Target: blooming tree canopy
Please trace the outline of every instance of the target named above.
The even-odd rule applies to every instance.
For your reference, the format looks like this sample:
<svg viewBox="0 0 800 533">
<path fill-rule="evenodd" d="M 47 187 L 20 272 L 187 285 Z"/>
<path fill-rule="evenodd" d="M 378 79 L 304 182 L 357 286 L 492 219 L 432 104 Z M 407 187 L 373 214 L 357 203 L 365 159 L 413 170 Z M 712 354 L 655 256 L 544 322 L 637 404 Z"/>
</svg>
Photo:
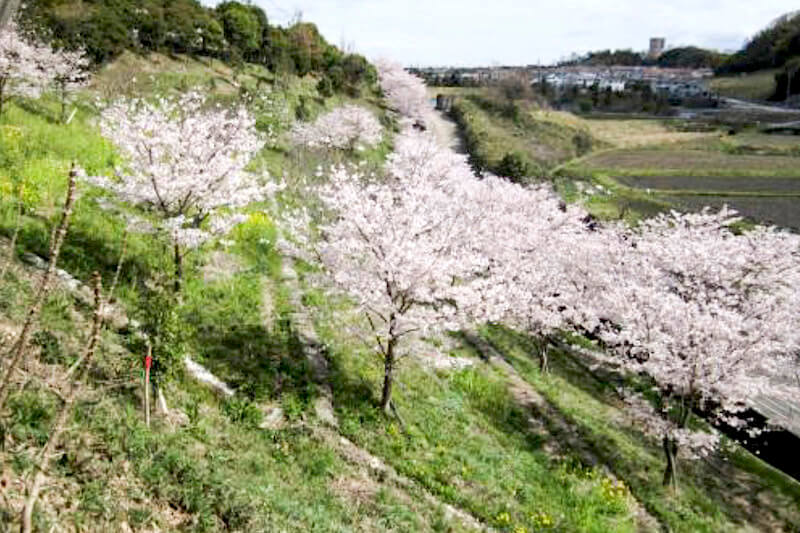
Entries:
<svg viewBox="0 0 800 533">
<path fill-rule="evenodd" d="M 53 54 L 49 47 L 40 44 L 23 36 L 16 22 L 10 21 L 6 26 L 0 29 L 0 113 L 2 113 L 5 102 L 12 96 L 38 97 L 50 79 L 46 67 L 52 63 Z"/>
<path fill-rule="evenodd" d="M 743 423 L 733 415 L 749 408 L 754 397 L 767 391 L 771 396 L 790 393 L 775 387 L 770 378 L 778 374 L 800 346 L 800 338 L 796 326 L 800 314 L 797 297 L 800 280 L 800 240 L 797 236 L 762 226 L 737 235 L 729 228 L 737 219 L 727 209 L 717 213 L 663 215 L 643 223 L 629 234 L 627 246 L 620 246 L 602 273 L 608 280 L 603 293 L 596 295 L 607 314 L 602 337 L 630 370 L 648 374 L 658 388 L 662 402 L 655 411 L 639 397 L 629 402 L 646 430 L 663 438 L 668 464 L 664 484 L 675 484 L 674 457 L 681 448 L 690 455 L 706 454 L 717 445 L 715 436 L 690 430 L 687 424 L 691 410 L 701 409 L 731 423 Z"/>
<path fill-rule="evenodd" d="M 245 168 L 263 144 L 255 128 L 254 120 L 245 108 L 230 110 L 208 105 L 204 97 L 194 91 L 174 100 L 163 99 L 156 103 L 140 100 L 120 101 L 109 106 L 103 113 L 100 125 L 103 134 L 115 143 L 125 158 L 126 166 L 113 178 L 102 177 L 93 179 L 93 183 L 113 192 L 123 201 L 148 207 L 162 219 L 162 229 L 168 231 L 175 243 L 176 274 L 180 280 L 181 249 L 198 247 L 214 235 L 224 233 L 243 218 L 239 216 L 223 216 L 221 211 L 263 200 L 277 188 L 274 184 L 261 182 Z"/>
<path fill-rule="evenodd" d="M 457 328 L 465 318 L 461 303 L 469 300 L 471 281 L 487 267 L 484 258 L 470 242 L 470 224 L 482 215 L 469 207 L 474 205 L 474 190 L 463 185 L 464 179 L 473 179 L 464 158 L 439 148 L 430 136 L 408 131 L 397 138 L 396 150 L 388 160 L 385 179 L 370 179 L 342 167 L 335 168 L 329 181 L 316 190 L 331 219 L 320 227 L 322 239 L 315 243 L 316 251 L 335 285 L 352 298 L 366 315 L 371 326 L 371 335 L 384 359 L 385 368 L 382 408 L 390 407 L 393 369 L 401 339 L 412 333 L 422 334 L 442 328 Z"/>
<path fill-rule="evenodd" d="M 375 62 L 379 75 L 379 84 L 391 108 L 403 116 L 413 120 L 423 120 L 429 107 L 426 88 L 422 79 L 409 73 L 398 63 L 382 59 Z"/>
<path fill-rule="evenodd" d="M 345 105 L 321 116 L 313 123 L 297 123 L 291 132 L 291 137 L 294 144 L 312 148 L 322 148 L 348 150 L 353 150 L 361 146 L 371 147 L 377 145 L 382 140 L 382 126 L 371 112 L 361 107 L 353 105 Z"/>
</svg>

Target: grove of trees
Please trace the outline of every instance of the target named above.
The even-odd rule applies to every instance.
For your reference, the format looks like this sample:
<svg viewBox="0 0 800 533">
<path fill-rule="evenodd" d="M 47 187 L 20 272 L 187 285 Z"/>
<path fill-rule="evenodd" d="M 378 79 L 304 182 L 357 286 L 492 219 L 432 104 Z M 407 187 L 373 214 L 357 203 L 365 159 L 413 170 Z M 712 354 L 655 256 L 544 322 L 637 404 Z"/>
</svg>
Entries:
<svg viewBox="0 0 800 533">
<path fill-rule="evenodd" d="M 234 63 L 244 61 L 265 65 L 274 72 L 304 75 L 312 73 L 324 79 L 331 90 L 357 94 L 362 84 L 370 85 L 376 81 L 374 68 L 362 56 L 342 51 L 325 40 L 314 24 L 299 21 L 286 28 L 269 24 L 268 16 L 260 7 L 247 3 L 232 1 L 222 2 L 214 8 L 205 7 L 196 0 L 44 0 L 25 3 L 20 10 L 20 20 L 28 27 L 48 36 L 59 48 L 84 49 L 95 65 L 109 62 L 126 50 L 142 53 L 151 51 L 178 54 L 191 54 L 218 58 Z"/>
<path fill-rule="evenodd" d="M 740 426 L 747 423 L 738 416 L 759 393 L 790 402 L 797 388 L 776 385 L 774 378 L 797 366 L 800 271 L 800 236 L 766 226 L 742 230 L 733 212 L 664 215 L 636 226 L 595 223 L 581 207 L 564 205 L 549 185 L 522 186 L 488 174 L 480 180 L 473 175 L 466 159 L 438 146 L 431 135 L 414 130 L 411 119 L 417 120 L 420 82 L 398 67 L 384 62 L 381 82 L 393 108 L 404 114 L 405 124 L 382 177 L 364 176 L 356 168 L 334 167 L 328 182 L 313 189 L 323 203 L 318 240 L 308 239 L 335 287 L 345 293 L 365 315 L 363 336 L 383 359 L 384 373 L 381 406 L 389 411 L 395 370 L 405 338 L 438 330 L 458 330 L 489 321 L 507 323 L 539 339 L 542 370 L 547 371 L 547 338 L 571 332 L 593 338 L 600 349 L 597 359 L 632 376 L 627 389 L 620 390 L 635 425 L 661 441 L 665 456 L 664 485 L 677 486 L 678 457 L 701 457 L 716 449 L 721 441 L 715 431 L 690 422 L 693 413 Z"/>
</svg>

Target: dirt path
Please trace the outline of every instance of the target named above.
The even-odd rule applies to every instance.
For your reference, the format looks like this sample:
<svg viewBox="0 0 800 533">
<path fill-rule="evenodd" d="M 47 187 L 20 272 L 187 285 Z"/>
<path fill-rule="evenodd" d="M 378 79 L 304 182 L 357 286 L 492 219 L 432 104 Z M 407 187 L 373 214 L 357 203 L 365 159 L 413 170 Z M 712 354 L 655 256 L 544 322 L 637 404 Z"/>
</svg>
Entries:
<svg viewBox="0 0 800 533">
<path fill-rule="evenodd" d="M 314 327 L 311 311 L 303 304 L 301 287 L 294 265 L 294 260 L 289 252 L 284 254 L 282 269 L 282 281 L 289 290 L 289 300 L 292 308 L 291 319 L 292 325 L 302 344 L 304 353 L 311 367 L 313 378 L 320 390 L 320 395 L 316 400 L 314 406 L 315 414 L 322 424 L 315 424 L 310 428 L 316 437 L 338 453 L 346 462 L 359 469 L 363 475 L 363 479 L 369 479 L 371 483 L 392 485 L 405 494 L 409 501 L 413 501 L 412 494 L 421 496 L 422 500 L 431 507 L 443 509 L 447 521 L 457 521 L 462 529 L 478 531 L 493 531 L 472 515 L 441 500 L 417 482 L 400 474 L 391 466 L 378 457 L 341 435 L 338 430 L 339 426 L 333 405 L 333 392 L 331 387 L 329 366 L 323 345 L 320 341 Z"/>
<path fill-rule="evenodd" d="M 425 121 L 429 131 L 436 137 L 441 146 L 448 148 L 458 153 L 466 153 L 459 133 L 457 124 L 443 113 L 433 109 L 425 116 Z"/>
<path fill-rule="evenodd" d="M 604 462 L 581 437 L 575 427 L 563 416 L 559 410 L 522 378 L 510 363 L 489 343 L 474 333 L 466 333 L 466 340 L 475 347 L 487 363 L 499 370 L 506 376 L 510 393 L 516 402 L 531 414 L 527 419 L 529 432 L 542 437 L 544 449 L 552 456 L 565 458 L 571 455 L 576 456 L 586 465 L 602 469 L 607 476 L 616 481 L 617 477 Z M 664 529 L 660 523 L 635 497 L 635 517 L 639 531 L 658 531 Z"/>
</svg>

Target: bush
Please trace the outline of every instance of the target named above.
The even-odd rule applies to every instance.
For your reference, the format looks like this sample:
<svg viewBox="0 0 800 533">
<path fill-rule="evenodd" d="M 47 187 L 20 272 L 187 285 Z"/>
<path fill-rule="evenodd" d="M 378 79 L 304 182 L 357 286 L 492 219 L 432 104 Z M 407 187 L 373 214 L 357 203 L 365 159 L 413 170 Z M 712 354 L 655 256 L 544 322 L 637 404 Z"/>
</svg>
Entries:
<svg viewBox="0 0 800 533">
<path fill-rule="evenodd" d="M 534 166 L 530 163 L 525 155 L 518 152 L 508 152 L 503 158 L 497 166 L 495 170 L 498 175 L 508 178 L 512 181 L 519 183 L 531 175 Z"/>
</svg>

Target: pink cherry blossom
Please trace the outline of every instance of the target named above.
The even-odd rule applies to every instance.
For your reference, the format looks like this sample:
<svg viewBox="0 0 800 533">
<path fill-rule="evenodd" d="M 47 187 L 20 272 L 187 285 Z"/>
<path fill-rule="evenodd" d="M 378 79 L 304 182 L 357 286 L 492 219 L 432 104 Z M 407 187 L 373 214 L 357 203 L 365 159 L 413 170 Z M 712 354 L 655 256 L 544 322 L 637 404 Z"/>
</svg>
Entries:
<svg viewBox="0 0 800 533">
<path fill-rule="evenodd" d="M 353 105 L 345 105 L 321 116 L 313 124 L 297 123 L 291 131 L 291 137 L 294 144 L 311 148 L 321 148 L 354 150 L 359 147 L 371 147 L 377 145 L 382 140 L 382 127 L 376 118 L 369 110 Z"/>
</svg>

